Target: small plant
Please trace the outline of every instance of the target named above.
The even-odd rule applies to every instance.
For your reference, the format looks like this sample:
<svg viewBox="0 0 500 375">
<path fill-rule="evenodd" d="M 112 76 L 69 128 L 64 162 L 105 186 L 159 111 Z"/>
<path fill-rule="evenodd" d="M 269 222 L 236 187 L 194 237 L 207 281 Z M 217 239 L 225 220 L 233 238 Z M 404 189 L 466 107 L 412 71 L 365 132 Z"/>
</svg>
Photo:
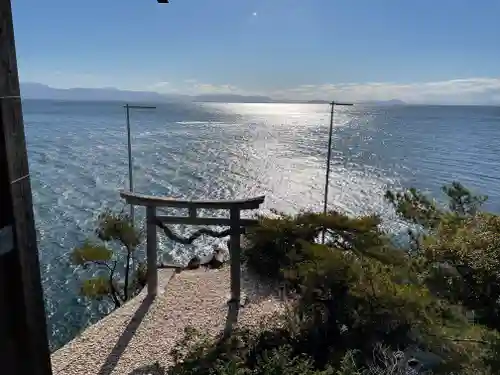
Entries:
<svg viewBox="0 0 500 375">
<path fill-rule="evenodd" d="M 92 277 L 84 281 L 81 288 L 82 294 L 88 297 L 98 299 L 109 297 L 117 308 L 136 294 L 146 283 L 146 265 L 142 262 L 137 262 L 136 252 L 142 241 L 143 237 L 142 231 L 135 228 L 128 215 L 122 212 L 116 213 L 107 210 L 98 216 L 97 227 L 95 231 L 98 241 L 87 240 L 81 246 L 74 249 L 71 255 L 72 263 L 87 269 L 93 267 L 97 270 Z M 132 260 L 136 261 L 136 265 L 132 267 Z"/>
</svg>

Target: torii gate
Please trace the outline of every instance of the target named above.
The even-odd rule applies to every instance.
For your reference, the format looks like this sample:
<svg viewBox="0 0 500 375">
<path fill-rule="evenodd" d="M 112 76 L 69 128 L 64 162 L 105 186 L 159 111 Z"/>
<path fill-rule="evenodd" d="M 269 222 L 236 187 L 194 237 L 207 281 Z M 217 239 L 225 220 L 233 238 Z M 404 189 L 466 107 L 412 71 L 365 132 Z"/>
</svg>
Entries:
<svg viewBox="0 0 500 375">
<path fill-rule="evenodd" d="M 119 194 L 128 204 L 146 207 L 147 233 L 146 237 L 147 259 L 147 281 L 148 295 L 154 297 L 157 293 L 157 286 L 158 282 L 157 271 L 157 225 L 162 224 L 205 225 L 227 226 L 231 229 L 221 232 L 216 232 L 206 229 L 199 230 L 185 240 L 171 234 L 171 230 L 164 230 L 168 237 L 173 240 L 184 243 L 190 243 L 203 234 L 215 237 L 223 237 L 229 235 L 230 239 L 229 247 L 230 253 L 231 297 L 229 303 L 239 306 L 241 290 L 241 235 L 246 227 L 258 224 L 257 220 L 241 218 L 241 211 L 258 209 L 266 197 L 262 196 L 243 200 L 216 201 L 212 200 L 181 200 L 165 197 L 155 197 L 123 191 Z M 198 209 L 229 210 L 230 218 L 212 217 L 200 217 L 196 214 Z M 166 208 L 183 208 L 188 210 L 188 216 L 167 216 L 157 215 L 156 211 L 157 207 Z"/>
</svg>

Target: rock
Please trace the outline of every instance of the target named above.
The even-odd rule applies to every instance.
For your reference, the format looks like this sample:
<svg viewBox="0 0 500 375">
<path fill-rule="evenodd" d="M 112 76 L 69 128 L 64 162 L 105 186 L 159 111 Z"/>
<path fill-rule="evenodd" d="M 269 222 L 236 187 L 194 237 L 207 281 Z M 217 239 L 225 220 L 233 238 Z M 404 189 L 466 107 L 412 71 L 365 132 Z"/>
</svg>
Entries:
<svg viewBox="0 0 500 375">
<path fill-rule="evenodd" d="M 407 365 L 411 368 L 416 368 L 420 366 L 421 365 L 419 361 L 418 360 L 414 358 L 410 358 L 407 362 Z"/>
<path fill-rule="evenodd" d="M 200 257 L 196 256 L 194 256 L 189 262 L 187 266 L 186 265 L 186 269 L 193 270 L 199 268 L 201 264 L 201 260 Z"/>
<path fill-rule="evenodd" d="M 217 247 L 214 250 L 214 256 L 217 257 L 218 260 L 222 262 L 227 262 L 229 259 L 229 251 L 223 248 Z"/>
<path fill-rule="evenodd" d="M 244 234 L 241 234 L 240 237 L 240 245 L 241 249 L 244 249 L 250 246 L 250 244 L 247 238 Z M 227 246 L 228 251 L 230 251 L 230 240 L 227 240 L 226 244 Z"/>
<path fill-rule="evenodd" d="M 252 301 L 249 295 L 248 296 L 245 292 L 241 291 L 240 296 L 240 302 L 239 307 L 245 307 L 252 303 Z M 231 294 L 227 294 L 228 305 L 229 304 L 233 302 L 233 301 L 231 297 Z"/>
<path fill-rule="evenodd" d="M 226 253 L 223 249 L 219 248 L 215 248 L 215 249 L 209 261 L 204 264 L 205 267 L 212 269 L 217 269 L 221 267 L 223 267 L 222 266 L 226 260 Z"/>
<path fill-rule="evenodd" d="M 418 371 L 426 371 L 431 370 L 435 367 L 439 366 L 444 360 L 438 355 L 431 352 L 413 350 L 409 349 L 405 351 L 406 362 L 409 368 L 418 369 Z"/>
</svg>

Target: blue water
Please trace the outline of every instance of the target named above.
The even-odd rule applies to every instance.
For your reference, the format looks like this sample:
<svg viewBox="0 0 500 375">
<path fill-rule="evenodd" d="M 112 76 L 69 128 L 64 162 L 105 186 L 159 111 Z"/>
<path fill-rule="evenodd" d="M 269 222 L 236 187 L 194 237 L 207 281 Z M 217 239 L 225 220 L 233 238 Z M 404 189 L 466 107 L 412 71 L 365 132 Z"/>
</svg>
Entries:
<svg viewBox="0 0 500 375">
<path fill-rule="evenodd" d="M 135 189 L 139 192 L 189 198 L 206 198 L 221 199 L 267 195 L 262 213 L 272 208 L 292 213 L 304 208 L 318 210 L 322 208 L 329 111 L 328 105 L 284 104 L 188 104 L 163 104 L 153 111 L 134 110 L 131 115 Z M 128 176 L 125 116 L 121 103 L 91 103 L 36 101 L 24 101 L 23 105 L 43 279 L 52 349 L 68 341 L 80 330 L 107 311 L 107 306 L 83 300 L 78 294 L 81 272 L 69 263 L 68 253 L 92 233 L 95 217 L 103 207 L 123 208 L 118 191 L 127 187 Z M 383 107 L 355 106 L 337 108 L 335 117 L 330 194 L 331 206 L 352 214 L 379 213 L 385 218 L 387 227 L 398 226 L 382 197 L 386 189 L 414 186 L 439 195 L 441 185 L 457 179 L 475 190 L 489 195 L 488 209 L 500 212 L 500 108 L 490 107 L 403 106 Z M 159 241 L 162 259 L 186 262 L 193 254 L 205 252 L 214 243 L 201 241 L 193 246 L 179 246 L 161 237 Z M 177 228 L 182 234 L 187 228 Z M 138 212 L 139 220 L 144 212 Z"/>
</svg>

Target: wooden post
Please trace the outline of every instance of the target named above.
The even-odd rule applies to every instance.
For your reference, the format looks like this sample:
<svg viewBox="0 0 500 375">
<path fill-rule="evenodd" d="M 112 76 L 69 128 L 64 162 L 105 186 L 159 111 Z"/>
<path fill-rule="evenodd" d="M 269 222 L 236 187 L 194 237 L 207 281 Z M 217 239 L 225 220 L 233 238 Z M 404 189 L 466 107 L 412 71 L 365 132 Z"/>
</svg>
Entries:
<svg viewBox="0 0 500 375">
<path fill-rule="evenodd" d="M 147 281 L 148 295 L 153 297 L 157 295 L 158 276 L 157 269 L 157 236 L 155 220 L 156 212 L 156 208 L 153 206 L 146 206 L 147 232 Z"/>
<path fill-rule="evenodd" d="M 230 227 L 231 231 L 230 240 L 230 264 L 231 286 L 231 298 L 230 302 L 234 303 L 239 307 L 240 300 L 241 278 L 241 245 L 240 241 L 241 235 L 240 212 L 240 208 L 231 208 L 230 213 Z"/>
<path fill-rule="evenodd" d="M 189 210 L 189 216 L 191 219 L 195 219 L 197 216 L 196 207 L 189 207 L 188 212 Z"/>
<path fill-rule="evenodd" d="M 30 182 L 16 58 L 11 6 L 10 0 L 0 1 L 0 174 L 0 338 L 0 363 L 2 363 L 2 373 L 25 375 L 51 375 L 51 368 L 43 294 L 41 283 L 36 234 L 34 223 Z"/>
</svg>

